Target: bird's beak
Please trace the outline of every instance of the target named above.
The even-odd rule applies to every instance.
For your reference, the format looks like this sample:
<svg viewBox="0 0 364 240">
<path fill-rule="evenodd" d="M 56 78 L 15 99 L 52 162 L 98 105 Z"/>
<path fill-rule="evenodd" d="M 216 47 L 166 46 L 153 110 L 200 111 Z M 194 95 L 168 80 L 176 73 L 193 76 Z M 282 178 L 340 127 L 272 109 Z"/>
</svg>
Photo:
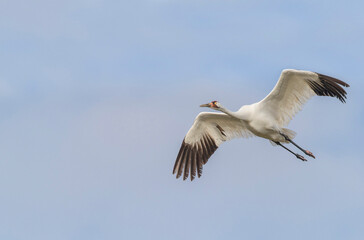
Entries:
<svg viewBox="0 0 364 240">
<path fill-rule="evenodd" d="M 203 104 L 199 106 L 201 107 L 210 107 L 211 106 L 209 102 L 208 104 Z"/>
</svg>

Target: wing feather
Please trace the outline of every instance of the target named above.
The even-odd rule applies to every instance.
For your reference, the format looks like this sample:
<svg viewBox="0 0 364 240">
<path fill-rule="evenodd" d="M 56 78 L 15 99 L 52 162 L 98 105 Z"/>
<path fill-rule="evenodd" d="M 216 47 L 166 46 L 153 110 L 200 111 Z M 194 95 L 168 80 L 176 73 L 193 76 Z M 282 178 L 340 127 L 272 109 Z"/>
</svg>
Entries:
<svg viewBox="0 0 364 240">
<path fill-rule="evenodd" d="M 271 92 L 261 101 L 257 105 L 257 110 L 258 114 L 262 114 L 273 118 L 277 126 L 281 127 L 287 125 L 296 113 L 300 111 L 305 103 L 314 95 L 335 97 L 345 104 L 346 92 L 341 86 L 345 87 L 349 87 L 348 84 L 338 79 L 314 72 L 288 69 L 282 71 L 281 75 L 277 83 Z"/>
<path fill-rule="evenodd" d="M 191 182 L 196 177 L 196 172 L 198 177 L 200 177 L 202 173 L 203 165 L 207 163 L 208 160 L 222 142 L 229 140 L 236 137 L 248 137 L 254 135 L 246 128 L 245 123 L 224 113 L 213 113 L 203 112 L 198 115 L 195 120 L 193 125 L 186 135 L 183 141 L 174 166 L 173 173 L 178 178 L 183 174 L 183 180 L 187 179 L 190 173 Z"/>
</svg>

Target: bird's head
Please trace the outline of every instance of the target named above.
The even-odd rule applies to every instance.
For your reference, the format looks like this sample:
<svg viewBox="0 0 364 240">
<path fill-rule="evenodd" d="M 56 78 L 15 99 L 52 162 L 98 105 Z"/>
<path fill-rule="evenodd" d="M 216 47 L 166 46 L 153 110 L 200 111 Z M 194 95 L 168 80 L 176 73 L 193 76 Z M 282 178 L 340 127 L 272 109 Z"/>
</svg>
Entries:
<svg viewBox="0 0 364 240">
<path fill-rule="evenodd" d="M 221 104 L 217 101 L 213 101 L 207 104 L 203 104 L 199 106 L 201 107 L 208 107 L 213 109 L 217 109 L 221 108 Z"/>
</svg>

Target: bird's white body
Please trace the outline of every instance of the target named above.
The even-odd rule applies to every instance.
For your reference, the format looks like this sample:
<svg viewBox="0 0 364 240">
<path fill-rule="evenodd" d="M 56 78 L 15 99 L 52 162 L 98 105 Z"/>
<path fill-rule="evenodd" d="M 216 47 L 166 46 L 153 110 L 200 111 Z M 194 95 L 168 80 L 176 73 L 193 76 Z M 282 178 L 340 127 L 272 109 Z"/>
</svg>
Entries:
<svg viewBox="0 0 364 240">
<path fill-rule="evenodd" d="M 350 85 L 337 79 L 313 72 L 288 69 L 282 71 L 280 78 L 271 92 L 262 101 L 249 105 L 244 105 L 238 111 L 234 112 L 224 108 L 221 104 L 215 101 L 209 104 L 200 105 L 223 112 L 221 113 L 202 112 L 196 118 L 193 125 L 186 135 L 177 158 L 173 172 L 179 177 L 182 173 L 184 167 L 184 179 L 187 177 L 191 168 L 191 180 L 193 180 L 196 170 L 200 177 L 202 170 L 202 165 L 206 163 L 208 159 L 222 142 L 229 140 L 235 137 L 244 137 L 257 136 L 270 140 L 273 145 L 283 143 L 290 142 L 296 135 L 294 131 L 284 128 L 301 108 L 308 99 L 315 95 L 337 97 L 340 101 L 345 102 L 346 94 L 345 90 L 340 85 L 347 87 Z"/>
<path fill-rule="evenodd" d="M 250 105 L 245 105 L 237 111 L 237 115 L 245 116 L 245 120 L 242 120 L 246 128 L 252 133 L 256 136 L 268 139 L 274 142 L 286 142 L 285 138 L 279 132 L 286 134 L 292 138 L 296 135 L 292 130 L 287 129 L 275 121 L 271 114 L 269 114 L 269 111 L 258 111 L 259 107 L 259 103 L 255 103 Z"/>
</svg>

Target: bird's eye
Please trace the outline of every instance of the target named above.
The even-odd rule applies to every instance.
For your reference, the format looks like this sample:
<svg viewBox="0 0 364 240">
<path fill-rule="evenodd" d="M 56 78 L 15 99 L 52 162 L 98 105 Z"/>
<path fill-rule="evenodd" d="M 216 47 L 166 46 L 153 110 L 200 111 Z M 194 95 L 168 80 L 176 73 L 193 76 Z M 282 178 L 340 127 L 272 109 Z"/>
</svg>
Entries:
<svg viewBox="0 0 364 240">
<path fill-rule="evenodd" d="M 213 107 L 218 108 L 217 103 L 217 101 L 213 101 L 212 103 Z"/>
</svg>

